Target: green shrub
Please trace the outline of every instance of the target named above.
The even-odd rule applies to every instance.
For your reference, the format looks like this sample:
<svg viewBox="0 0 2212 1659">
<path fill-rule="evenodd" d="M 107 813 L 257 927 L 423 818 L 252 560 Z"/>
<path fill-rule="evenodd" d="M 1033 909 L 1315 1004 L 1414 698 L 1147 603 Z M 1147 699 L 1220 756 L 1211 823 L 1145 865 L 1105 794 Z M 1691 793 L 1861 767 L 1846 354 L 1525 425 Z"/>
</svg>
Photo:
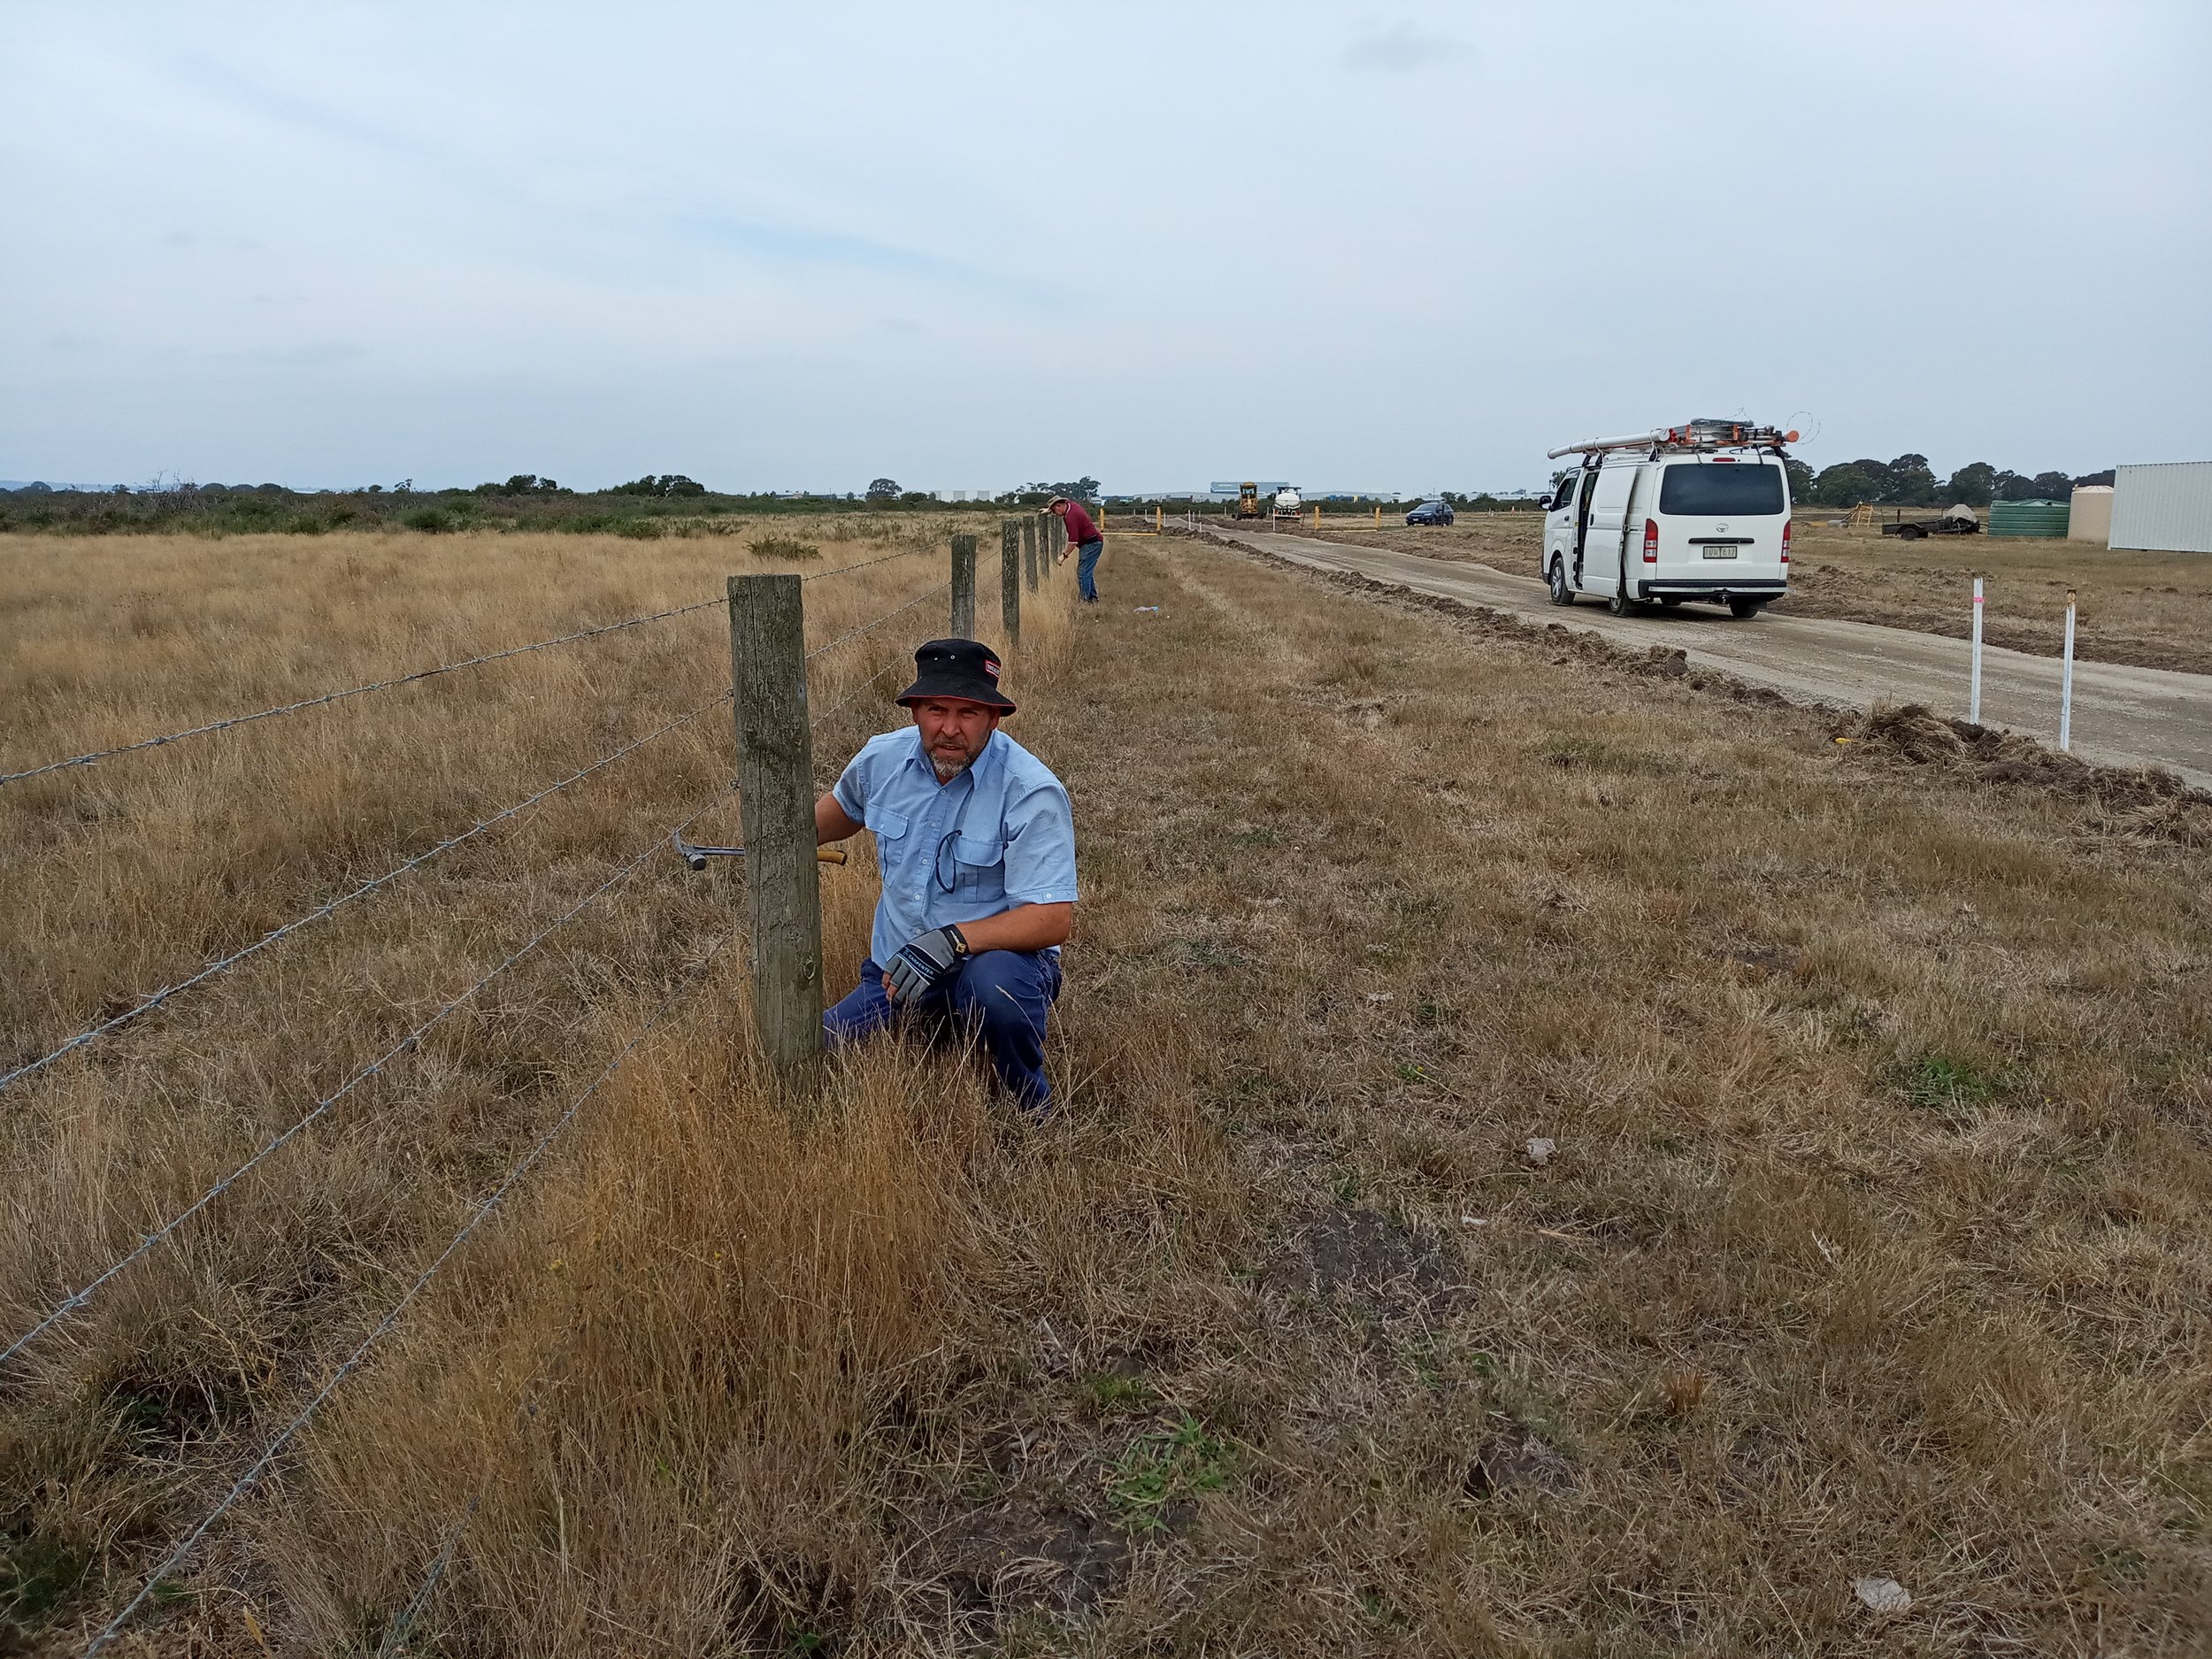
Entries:
<svg viewBox="0 0 2212 1659">
<path fill-rule="evenodd" d="M 627 518 L 616 524 L 614 534 L 631 539 L 658 539 L 665 534 L 664 526 L 657 519 L 645 518 Z"/>
<path fill-rule="evenodd" d="M 403 515 L 401 522 L 408 527 L 427 534 L 448 533 L 455 527 L 454 517 L 443 508 L 432 506 L 414 510 Z"/>
<path fill-rule="evenodd" d="M 748 552 L 757 558 L 802 561 L 819 559 L 822 550 L 817 546 L 788 535 L 769 534 L 757 537 L 748 544 Z"/>
</svg>

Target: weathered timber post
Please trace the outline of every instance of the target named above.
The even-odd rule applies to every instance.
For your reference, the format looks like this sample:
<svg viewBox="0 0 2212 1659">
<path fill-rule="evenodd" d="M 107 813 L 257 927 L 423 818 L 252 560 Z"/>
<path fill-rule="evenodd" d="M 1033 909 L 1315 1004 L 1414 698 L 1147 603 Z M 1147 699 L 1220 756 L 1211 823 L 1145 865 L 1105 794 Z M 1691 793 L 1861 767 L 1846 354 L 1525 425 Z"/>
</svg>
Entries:
<svg viewBox="0 0 2212 1659">
<path fill-rule="evenodd" d="M 1034 557 L 1024 533 L 1025 526 L 1022 521 L 1010 518 L 1002 522 L 1002 562 L 1011 561 L 1018 562 Z"/>
<path fill-rule="evenodd" d="M 1018 531 L 1024 551 L 1023 557 L 1036 557 L 1040 547 L 1040 526 L 1034 517 L 1025 515 L 1018 523 Z"/>
<path fill-rule="evenodd" d="M 1025 546 L 1022 562 L 1025 591 L 1034 593 L 1038 588 L 1046 564 L 1041 549 Z"/>
<path fill-rule="evenodd" d="M 737 757 L 750 926 L 756 1025 L 764 1053 L 780 1079 L 803 1091 L 811 1089 L 822 1052 L 822 951 L 801 577 L 795 574 L 757 574 L 727 578 Z"/>
<path fill-rule="evenodd" d="M 964 639 L 974 639 L 975 618 L 975 580 L 978 539 L 974 534 L 955 534 L 951 541 L 951 592 L 950 637 Z"/>
<path fill-rule="evenodd" d="M 1022 582 L 1022 554 L 1015 544 L 1010 541 L 1002 546 L 1002 612 L 1007 648 L 1018 647 L 1020 642 Z"/>
</svg>

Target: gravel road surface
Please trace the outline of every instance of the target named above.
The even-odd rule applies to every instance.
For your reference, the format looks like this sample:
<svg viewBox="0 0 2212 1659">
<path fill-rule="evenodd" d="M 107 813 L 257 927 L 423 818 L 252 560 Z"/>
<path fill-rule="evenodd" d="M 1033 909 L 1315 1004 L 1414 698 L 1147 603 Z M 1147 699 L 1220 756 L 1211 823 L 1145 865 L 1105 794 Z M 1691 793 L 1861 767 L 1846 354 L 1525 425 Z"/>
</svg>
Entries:
<svg viewBox="0 0 2212 1659">
<path fill-rule="evenodd" d="M 1965 717 L 1970 649 L 1965 641 L 1873 625 L 1788 616 L 1778 611 L 1740 622 L 1714 607 L 1694 605 L 1617 619 L 1587 596 L 1569 609 L 1551 606 L 1541 581 L 1488 568 L 1298 535 L 1237 530 L 1219 534 L 1301 565 L 1344 572 L 1504 611 L 1540 624 L 1555 622 L 1587 628 L 1632 649 L 1661 645 L 1684 649 L 1690 661 L 1794 696 L 1868 708 L 1877 702 L 1921 703 L 1941 716 Z M 2212 788 L 2212 676 L 2078 660 L 2075 665 L 2072 749 L 2083 760 L 2114 765 L 2159 765 L 2200 787 Z M 2061 672 L 2059 660 L 1990 647 L 1984 649 L 1984 723 L 2056 744 Z"/>
</svg>

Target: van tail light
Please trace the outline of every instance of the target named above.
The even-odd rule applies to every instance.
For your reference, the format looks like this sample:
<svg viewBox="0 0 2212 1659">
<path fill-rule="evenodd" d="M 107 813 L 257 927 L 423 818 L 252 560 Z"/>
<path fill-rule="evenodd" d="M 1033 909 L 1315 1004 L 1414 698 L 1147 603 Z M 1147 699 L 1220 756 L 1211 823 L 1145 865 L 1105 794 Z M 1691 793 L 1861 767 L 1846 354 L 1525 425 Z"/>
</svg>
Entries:
<svg viewBox="0 0 2212 1659">
<path fill-rule="evenodd" d="M 1642 558 L 1645 563 L 1656 563 L 1659 534 L 1655 520 L 1647 518 L 1645 525 L 1642 549 Z"/>
<path fill-rule="evenodd" d="M 1792 529 L 1792 521 L 1786 518 L 1781 537 L 1781 564 L 1787 565 L 1790 560 Z"/>
</svg>

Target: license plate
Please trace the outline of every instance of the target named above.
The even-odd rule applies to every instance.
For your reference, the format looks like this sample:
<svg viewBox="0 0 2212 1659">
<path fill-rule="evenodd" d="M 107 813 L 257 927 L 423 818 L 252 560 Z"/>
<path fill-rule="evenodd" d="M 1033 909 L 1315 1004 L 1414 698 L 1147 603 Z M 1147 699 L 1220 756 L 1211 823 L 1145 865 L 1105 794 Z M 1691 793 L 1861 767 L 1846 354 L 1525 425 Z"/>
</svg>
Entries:
<svg viewBox="0 0 2212 1659">
<path fill-rule="evenodd" d="M 1707 546 L 1701 549 L 1703 558 L 1708 559 L 1734 559 L 1738 554 L 1738 549 L 1733 546 Z"/>
</svg>

